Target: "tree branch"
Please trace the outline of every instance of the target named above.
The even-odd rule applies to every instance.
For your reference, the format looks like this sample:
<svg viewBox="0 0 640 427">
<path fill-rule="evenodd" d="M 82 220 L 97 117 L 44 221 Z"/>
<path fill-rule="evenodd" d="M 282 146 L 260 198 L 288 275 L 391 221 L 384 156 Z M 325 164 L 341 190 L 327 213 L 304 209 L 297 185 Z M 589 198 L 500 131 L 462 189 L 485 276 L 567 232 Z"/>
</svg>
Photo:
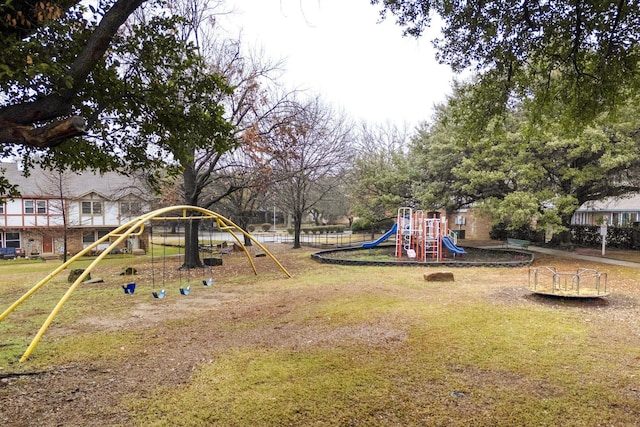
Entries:
<svg viewBox="0 0 640 427">
<path fill-rule="evenodd" d="M 86 122 L 82 117 L 76 116 L 60 121 L 54 122 L 40 128 L 11 124 L 7 124 L 0 122 L 0 141 L 4 144 L 15 144 L 38 148 L 46 148 L 56 146 L 68 139 L 86 134 Z"/>
<path fill-rule="evenodd" d="M 43 121 L 54 120 L 72 113 L 72 103 L 80 90 L 85 83 L 88 75 L 105 53 L 111 41 L 119 28 L 127 19 L 145 0 L 118 0 L 104 16 L 100 23 L 88 40 L 85 46 L 69 69 L 69 75 L 73 83 L 71 88 L 58 90 L 32 101 L 6 106 L 0 110 L 0 123 L 19 125 L 30 125 Z M 0 134 L 4 130 L 0 128 Z M 3 139 L 0 143 L 6 143 Z"/>
</svg>

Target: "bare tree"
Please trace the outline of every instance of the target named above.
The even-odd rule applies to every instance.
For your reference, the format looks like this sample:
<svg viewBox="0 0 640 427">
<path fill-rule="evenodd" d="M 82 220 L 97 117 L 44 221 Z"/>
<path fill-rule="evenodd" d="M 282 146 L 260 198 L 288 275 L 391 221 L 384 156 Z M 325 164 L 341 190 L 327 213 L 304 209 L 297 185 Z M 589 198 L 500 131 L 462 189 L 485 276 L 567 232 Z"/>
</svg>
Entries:
<svg viewBox="0 0 640 427">
<path fill-rule="evenodd" d="M 236 188 L 237 190 L 218 200 L 216 209 L 223 213 L 243 229 L 248 229 L 249 224 L 256 211 L 264 207 L 270 197 L 269 193 L 274 181 L 283 177 L 274 174 L 273 167 L 274 158 L 280 154 L 273 151 L 267 139 L 260 136 L 250 131 L 244 133 L 243 144 L 236 150 L 225 155 L 221 160 L 221 171 L 216 177 L 216 182 L 221 182 L 221 188 Z M 245 245 L 250 246 L 252 241 L 245 235 Z M 216 192 L 216 186 L 210 186 L 206 192 Z M 264 121 L 258 124 L 264 125 Z"/>
<path fill-rule="evenodd" d="M 75 172 L 59 170 L 54 172 L 42 174 L 42 179 L 38 182 L 37 187 L 42 195 L 55 195 L 56 197 L 49 200 L 48 207 L 50 216 L 59 216 L 62 220 L 62 237 L 63 245 L 62 249 L 63 261 L 66 262 L 68 249 L 68 234 L 70 226 L 75 225 L 71 223 L 69 212 L 69 206 L 68 202 L 71 198 L 70 189 L 70 176 Z M 49 231 L 55 232 L 53 229 Z"/>
<path fill-rule="evenodd" d="M 303 217 L 342 182 L 344 166 L 349 163 L 351 138 L 350 134 L 351 126 L 344 115 L 339 114 L 321 103 L 320 99 L 316 97 L 300 105 L 295 116 L 291 117 L 285 125 L 278 127 L 271 140 L 273 145 L 277 147 L 282 154 L 274 159 L 275 173 L 285 178 L 277 182 L 274 186 L 282 205 L 292 213 L 294 224 L 294 248 L 301 248 L 300 236 Z"/>
<path fill-rule="evenodd" d="M 227 86 L 233 88 L 232 92 L 221 91 L 210 101 L 224 107 L 224 117 L 232 127 L 232 144 L 200 144 L 194 149 L 175 157 L 179 163 L 182 180 L 183 200 L 185 204 L 208 208 L 235 192 L 257 185 L 250 174 L 238 173 L 245 165 L 237 163 L 231 154 L 227 160 L 220 161 L 228 153 L 241 149 L 245 156 L 251 150 L 261 150 L 253 139 L 245 137 L 251 135 L 257 123 L 271 119 L 287 105 L 289 95 L 272 89 L 280 72 L 280 63 L 266 61 L 257 53 L 244 55 L 241 50 L 241 40 L 217 39 L 214 32 L 217 13 L 228 13 L 220 8 L 224 2 L 203 0 L 173 0 L 168 4 L 175 14 L 182 16 L 186 21 L 181 37 L 195 44 L 205 59 L 208 72 L 221 76 Z M 198 218 L 188 222 L 186 226 L 184 268 L 201 267 L 198 248 Z M 202 136 L 192 132 L 183 134 L 188 139 Z"/>
<path fill-rule="evenodd" d="M 349 172 L 349 187 L 351 213 L 359 218 L 363 223 L 371 226 L 372 239 L 377 227 L 377 223 L 395 215 L 398 206 L 413 206 L 412 191 L 413 181 L 407 157 L 410 140 L 408 128 L 391 124 L 373 125 L 362 122 L 355 133 L 353 165 Z"/>
</svg>

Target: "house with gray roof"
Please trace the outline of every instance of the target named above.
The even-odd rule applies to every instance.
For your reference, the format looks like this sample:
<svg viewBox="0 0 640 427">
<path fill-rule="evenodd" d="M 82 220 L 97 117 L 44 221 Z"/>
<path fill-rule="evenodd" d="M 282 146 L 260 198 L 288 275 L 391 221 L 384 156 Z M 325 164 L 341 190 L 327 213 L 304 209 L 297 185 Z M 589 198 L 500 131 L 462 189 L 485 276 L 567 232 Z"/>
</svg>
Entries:
<svg viewBox="0 0 640 427">
<path fill-rule="evenodd" d="M 0 201 L 0 248 L 18 248 L 27 256 L 43 256 L 63 253 L 65 235 L 67 252 L 76 253 L 107 234 L 115 228 L 151 210 L 152 193 L 148 186 L 140 180 L 115 173 L 99 174 L 91 171 L 75 172 L 67 171 L 60 173 L 36 168 L 30 171 L 27 177 L 18 163 L 0 163 L 0 172 L 13 184 L 17 185 L 22 197 Z M 129 240 L 121 249 L 125 251 L 146 250 L 148 243 L 142 235 Z"/>
<path fill-rule="evenodd" d="M 591 201 L 584 204 L 574 213 L 572 220 L 572 224 L 581 225 L 599 225 L 605 217 L 609 226 L 629 226 L 636 222 L 640 222 L 640 194 L 634 194 L 626 197 L 611 197 L 598 201 Z"/>
</svg>

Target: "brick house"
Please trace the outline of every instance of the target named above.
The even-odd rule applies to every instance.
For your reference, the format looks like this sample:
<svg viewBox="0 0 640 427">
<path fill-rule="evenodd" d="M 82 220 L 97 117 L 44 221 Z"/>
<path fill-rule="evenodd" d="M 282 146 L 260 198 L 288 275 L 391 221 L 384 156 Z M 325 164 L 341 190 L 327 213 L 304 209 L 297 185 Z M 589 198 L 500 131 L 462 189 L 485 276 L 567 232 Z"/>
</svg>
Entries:
<svg viewBox="0 0 640 427">
<path fill-rule="evenodd" d="M 478 212 L 472 208 L 466 208 L 464 209 L 460 209 L 447 216 L 448 228 L 452 231 L 458 232 L 459 238 L 471 240 L 486 240 L 490 239 L 489 234 L 491 227 L 490 219 L 485 216 L 478 215 Z"/>
<path fill-rule="evenodd" d="M 72 254 L 76 253 L 107 234 L 115 228 L 151 210 L 152 191 L 139 180 L 114 173 L 97 174 L 89 171 L 79 173 L 69 172 L 58 173 L 35 168 L 28 177 L 24 176 L 19 164 L 13 163 L 1 163 L 0 168 L 10 183 L 17 185 L 21 194 L 20 198 L 0 200 L 0 248 L 19 248 L 27 256 L 38 256 L 57 255 L 63 253 L 65 229 L 67 237 L 67 251 Z M 144 234 L 128 239 L 121 249 L 128 251 L 139 249 L 146 250 L 148 246 L 148 236 Z"/>
</svg>

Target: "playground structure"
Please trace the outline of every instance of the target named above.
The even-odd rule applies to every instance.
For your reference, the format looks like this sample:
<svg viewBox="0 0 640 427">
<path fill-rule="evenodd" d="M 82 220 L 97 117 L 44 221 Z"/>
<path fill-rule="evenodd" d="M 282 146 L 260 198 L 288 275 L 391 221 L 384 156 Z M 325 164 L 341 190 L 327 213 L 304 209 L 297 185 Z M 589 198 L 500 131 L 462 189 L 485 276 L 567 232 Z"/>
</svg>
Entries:
<svg viewBox="0 0 640 427">
<path fill-rule="evenodd" d="M 414 210 L 409 207 L 400 207 L 398 211 L 396 222 L 393 227 L 377 240 L 362 245 L 363 248 L 371 248 L 375 247 L 395 234 L 396 245 L 395 250 L 395 255 L 399 262 L 405 257 L 413 261 L 424 262 L 430 261 L 443 262 L 443 247 L 454 256 L 465 253 L 464 249 L 457 246 L 457 235 L 449 231 L 446 218 L 433 216 L 421 210 Z"/>
<path fill-rule="evenodd" d="M 292 277 L 282 264 L 261 244 L 238 226 L 228 219 L 216 213 L 200 207 L 181 205 L 159 209 L 138 217 L 115 229 L 95 242 L 88 246 L 51 272 L 16 301 L 0 315 L 0 322 L 37 291 L 70 266 L 76 261 L 108 243 L 107 247 L 99 253 L 93 262 L 79 275 L 59 301 L 43 324 L 20 360 L 20 362 L 26 361 L 55 317 L 62 307 L 79 285 L 83 283 L 93 269 L 106 255 L 110 253 L 130 237 L 140 236 L 151 221 L 187 221 L 207 219 L 214 219 L 219 230 L 227 232 L 243 250 L 256 276 L 257 271 L 251 256 L 244 245 L 241 237 L 247 237 L 258 247 L 284 272 L 287 277 Z M 132 295 L 135 290 L 135 283 L 128 283 L 122 288 L 126 294 Z M 155 299 L 165 295 L 165 288 L 158 292 L 153 291 Z M 180 295 L 187 295 L 191 292 L 189 287 L 180 289 Z M 203 280 L 204 286 L 210 286 L 211 280 Z"/>
<path fill-rule="evenodd" d="M 529 269 L 529 287 L 531 291 L 537 294 L 571 298 L 594 298 L 605 297 L 609 295 L 607 287 L 607 274 L 599 272 L 593 269 L 580 268 L 575 272 L 559 272 L 555 267 L 549 266 L 542 266 Z"/>
</svg>

